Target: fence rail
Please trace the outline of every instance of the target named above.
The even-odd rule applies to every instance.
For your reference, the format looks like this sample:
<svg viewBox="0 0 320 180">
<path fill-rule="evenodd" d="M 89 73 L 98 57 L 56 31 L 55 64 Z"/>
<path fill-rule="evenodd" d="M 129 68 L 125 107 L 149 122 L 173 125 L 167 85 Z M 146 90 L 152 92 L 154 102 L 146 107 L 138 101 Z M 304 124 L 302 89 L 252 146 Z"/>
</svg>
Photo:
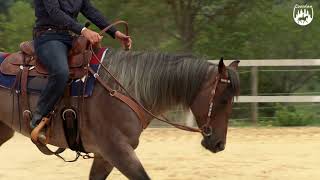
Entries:
<svg viewBox="0 0 320 180">
<path fill-rule="evenodd" d="M 306 103 L 304 102 L 316 103 L 320 102 L 320 96 L 293 96 L 295 95 L 289 96 L 258 96 L 258 87 L 259 81 L 258 77 L 259 69 L 258 67 L 300 67 L 304 66 L 305 67 L 320 66 L 320 59 L 262 59 L 258 60 L 240 60 L 240 65 L 239 63 L 240 68 L 243 67 L 251 67 L 251 84 L 252 96 L 241 96 L 234 102 L 241 103 L 252 103 L 251 109 L 252 107 L 251 117 L 250 119 L 255 123 L 258 118 L 258 113 L 259 103 L 285 102 L 292 103 Z M 218 64 L 219 60 L 207 60 L 212 63 Z M 225 60 L 226 65 L 230 64 L 234 60 Z"/>
<path fill-rule="evenodd" d="M 253 102 L 264 103 L 281 102 L 300 103 L 307 102 L 316 103 L 320 102 L 320 96 L 241 96 L 237 99 L 235 99 L 235 102 L 240 103 L 249 103 Z"/>
<path fill-rule="evenodd" d="M 240 60 L 240 62 L 239 66 L 242 67 L 265 67 L 288 66 L 320 66 L 320 59 L 261 59 L 259 60 Z M 234 102 L 242 103 L 246 103 L 255 102 L 259 103 L 266 102 L 320 102 L 320 96 L 258 96 L 252 95 L 254 96 L 241 96 Z M 209 62 L 217 64 L 220 60 L 208 60 Z M 229 64 L 234 60 L 225 60 L 225 64 Z"/>
<path fill-rule="evenodd" d="M 240 60 L 240 62 L 239 66 L 244 67 L 265 67 L 286 66 L 320 66 L 320 59 L 274 59 L 270 60 L 264 59 L 260 59 L 262 60 Z M 207 60 L 210 62 L 216 64 L 218 64 L 219 60 Z M 234 60 L 224 60 L 225 64 L 229 64 Z"/>
</svg>

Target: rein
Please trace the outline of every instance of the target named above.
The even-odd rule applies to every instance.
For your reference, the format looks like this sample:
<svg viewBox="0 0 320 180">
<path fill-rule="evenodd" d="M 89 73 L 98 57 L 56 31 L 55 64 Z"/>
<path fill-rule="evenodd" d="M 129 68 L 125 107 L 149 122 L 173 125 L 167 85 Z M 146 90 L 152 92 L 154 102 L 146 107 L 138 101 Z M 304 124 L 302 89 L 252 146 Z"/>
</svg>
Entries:
<svg viewBox="0 0 320 180">
<path fill-rule="evenodd" d="M 230 80 L 221 78 L 221 76 L 217 75 L 215 82 L 210 94 L 210 102 L 207 117 L 207 121 L 205 125 L 200 128 L 195 128 L 170 122 L 170 120 L 161 114 L 162 118 L 159 117 L 155 115 L 147 109 L 137 100 L 133 97 L 121 83 L 108 69 L 101 61 L 97 56 L 93 48 L 93 44 L 90 44 L 90 50 L 101 66 L 112 78 L 120 87 L 126 93 L 129 98 L 133 101 L 142 109 L 149 115 L 153 118 L 173 126 L 179 129 L 192 132 L 198 132 L 204 135 L 204 136 L 208 136 L 212 135 L 212 129 L 210 126 L 211 120 L 212 122 L 211 116 L 214 109 L 214 102 L 213 100 L 215 96 L 217 87 L 219 82 L 226 83 L 230 83 Z M 105 81 L 103 81 L 99 74 L 93 71 L 94 70 L 90 67 L 89 66 L 89 71 L 107 91 L 109 91 L 111 96 L 115 96 L 113 95 L 119 92 L 110 88 Z M 100 35 L 104 33 L 108 30 L 115 25 L 122 24 L 124 24 L 126 28 L 126 34 L 128 37 L 128 23 L 124 21 L 116 21 L 116 22 L 112 24 L 105 28 L 99 33 Z M 128 50 L 127 46 L 125 50 Z"/>
<path fill-rule="evenodd" d="M 201 133 L 204 132 L 200 129 L 186 126 L 170 122 L 167 118 L 162 115 L 163 119 L 155 115 L 143 106 L 143 105 L 130 95 L 130 94 L 114 76 L 99 60 L 99 63 L 103 68 L 113 79 L 125 92 L 130 99 L 131 99 L 142 109 L 149 115 L 153 118 L 157 119 L 158 120 L 171 125 L 179 129 L 192 132 L 197 132 Z M 114 94 L 119 93 L 115 90 L 112 90 L 107 84 L 106 82 L 102 80 L 99 74 L 94 72 L 92 68 L 89 67 L 89 71 L 98 81 L 105 89 L 109 91 L 111 96 L 114 96 Z M 96 54 L 93 55 L 96 57 Z M 92 53 L 94 53 L 93 50 Z"/>
</svg>

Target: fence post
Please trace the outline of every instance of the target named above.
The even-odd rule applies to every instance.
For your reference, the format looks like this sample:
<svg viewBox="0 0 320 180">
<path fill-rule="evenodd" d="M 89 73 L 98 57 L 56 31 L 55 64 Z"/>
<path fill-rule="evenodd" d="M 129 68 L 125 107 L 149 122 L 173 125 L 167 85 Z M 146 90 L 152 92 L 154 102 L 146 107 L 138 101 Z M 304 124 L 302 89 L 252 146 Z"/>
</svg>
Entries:
<svg viewBox="0 0 320 180">
<path fill-rule="evenodd" d="M 251 86 L 252 96 L 258 96 L 258 68 L 257 66 L 253 66 L 251 69 Z M 256 102 L 252 102 L 251 107 L 251 118 L 253 123 L 256 124 L 257 124 L 258 114 L 258 103 Z"/>
</svg>

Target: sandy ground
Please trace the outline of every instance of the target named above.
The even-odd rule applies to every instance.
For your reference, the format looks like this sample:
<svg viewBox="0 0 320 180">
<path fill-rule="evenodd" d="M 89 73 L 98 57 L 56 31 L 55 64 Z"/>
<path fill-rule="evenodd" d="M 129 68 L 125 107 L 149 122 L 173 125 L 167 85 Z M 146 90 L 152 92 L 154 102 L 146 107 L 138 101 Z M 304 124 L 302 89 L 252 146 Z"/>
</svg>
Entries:
<svg viewBox="0 0 320 180">
<path fill-rule="evenodd" d="M 205 180 L 209 179 L 238 180 L 262 179 L 267 180 L 285 179 L 290 180 L 308 180 L 312 179 L 316 180 L 320 179 L 320 128 L 229 128 L 228 142 L 226 150 L 217 154 L 212 154 L 205 150 L 200 145 L 200 141 L 201 137 L 197 134 L 179 131 L 174 129 L 149 129 L 144 132 L 137 153 L 152 179 L 158 180 Z M 54 157 L 50 157 L 43 155 L 25 138 L 17 134 L 13 139 L 0 148 L 0 155 L 1 159 L 0 170 L 0 179 L 9 180 L 61 180 L 65 179 L 86 180 L 88 176 L 91 160 L 81 160 L 76 163 L 64 163 L 60 160 Z M 116 170 L 111 174 L 109 179 L 116 180 L 127 179 Z M 70 152 L 67 152 L 67 157 L 72 157 Z"/>
</svg>

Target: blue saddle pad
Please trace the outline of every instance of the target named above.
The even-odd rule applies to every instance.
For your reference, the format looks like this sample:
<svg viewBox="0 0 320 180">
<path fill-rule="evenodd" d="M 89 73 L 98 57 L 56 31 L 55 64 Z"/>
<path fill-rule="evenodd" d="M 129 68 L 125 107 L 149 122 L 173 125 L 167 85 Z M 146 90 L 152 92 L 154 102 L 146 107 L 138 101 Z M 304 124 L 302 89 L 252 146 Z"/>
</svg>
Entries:
<svg viewBox="0 0 320 180">
<path fill-rule="evenodd" d="M 74 80 L 71 85 L 71 95 L 74 96 L 80 96 L 83 92 L 84 90 L 84 95 L 87 97 L 91 96 L 93 92 L 95 84 L 95 78 L 90 74 L 87 79 L 86 83 L 79 79 L 80 80 Z M 45 87 L 47 83 L 47 78 L 41 77 L 29 77 L 28 80 L 28 92 L 36 93 L 40 93 Z M 0 87 L 8 89 L 12 88 L 16 79 L 16 76 L 9 75 L 5 75 L 0 72 Z M 100 65 L 95 57 L 92 57 L 92 58 L 90 62 L 90 67 L 96 72 L 98 72 Z M 100 61 L 104 59 L 105 55 L 108 50 L 107 48 L 101 48 L 97 55 Z M 0 52 L 0 65 L 8 55 L 8 53 L 4 53 Z"/>
<path fill-rule="evenodd" d="M 16 78 L 14 77 L 16 76 L 11 76 L 5 75 L 0 72 L 0 86 L 4 88 L 10 88 L 12 87 L 14 83 Z M 0 52 L 0 65 L 4 60 L 9 54 L 8 53 L 4 53 Z"/>
</svg>

